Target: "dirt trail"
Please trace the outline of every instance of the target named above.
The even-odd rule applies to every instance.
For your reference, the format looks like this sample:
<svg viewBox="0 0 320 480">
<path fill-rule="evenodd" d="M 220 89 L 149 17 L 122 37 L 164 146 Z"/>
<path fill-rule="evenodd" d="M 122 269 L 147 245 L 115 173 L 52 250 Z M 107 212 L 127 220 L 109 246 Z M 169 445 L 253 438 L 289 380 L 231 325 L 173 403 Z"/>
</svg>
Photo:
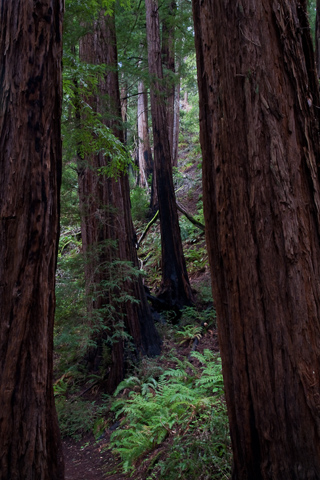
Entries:
<svg viewBox="0 0 320 480">
<path fill-rule="evenodd" d="M 106 437 L 97 442 L 93 436 L 82 439 L 79 443 L 72 440 L 64 440 L 63 444 L 65 461 L 65 480 L 125 480 L 130 477 L 117 472 L 119 469 L 117 460 L 110 450 L 107 449 L 108 445 L 108 438 Z"/>
</svg>

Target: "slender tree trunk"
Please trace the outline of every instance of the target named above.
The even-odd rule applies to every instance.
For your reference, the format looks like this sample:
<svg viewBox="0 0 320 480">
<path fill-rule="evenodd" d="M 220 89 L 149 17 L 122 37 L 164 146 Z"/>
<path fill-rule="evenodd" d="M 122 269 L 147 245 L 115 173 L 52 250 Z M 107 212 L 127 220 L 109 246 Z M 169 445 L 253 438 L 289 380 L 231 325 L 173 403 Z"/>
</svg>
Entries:
<svg viewBox="0 0 320 480">
<path fill-rule="evenodd" d="M 128 86 L 126 81 L 122 77 L 123 86 L 122 84 L 121 91 L 121 114 L 123 125 L 123 132 L 124 143 L 127 144 L 127 113 L 128 107 L 127 92 Z"/>
<path fill-rule="evenodd" d="M 316 12 L 315 33 L 315 56 L 317 69 L 317 73 L 319 80 L 320 78 L 320 0 L 317 0 L 316 7 Z"/>
<path fill-rule="evenodd" d="M 174 112 L 173 135 L 172 158 L 173 167 L 174 166 L 178 167 L 178 152 L 179 136 L 180 126 L 179 128 L 180 120 L 180 76 L 178 81 L 175 86 L 174 101 Z"/>
<path fill-rule="evenodd" d="M 304 4 L 287 0 L 280 2 L 243 0 L 237 3 L 223 0 L 193 1 L 200 99 L 200 127 L 203 156 L 203 177 L 206 235 L 212 274 L 214 296 L 218 317 L 219 336 L 234 458 L 233 480 L 314 480 L 320 478 L 320 330 L 320 264 L 319 123 L 319 98 L 310 33 Z"/>
<path fill-rule="evenodd" d="M 138 146 L 139 168 L 140 176 L 139 183 L 141 187 L 148 187 L 148 181 L 149 177 L 153 175 L 153 165 L 152 154 L 149 140 L 148 121 L 148 106 L 147 93 L 145 90 L 144 84 L 141 79 L 138 83 L 138 103 L 137 107 L 138 127 Z"/>
<path fill-rule="evenodd" d="M 98 316 L 103 326 L 102 332 L 114 341 L 109 342 L 110 360 L 106 382 L 106 390 L 111 392 L 124 377 L 124 338 L 121 332 L 128 332 L 132 337 L 137 353 L 152 355 L 160 354 L 160 340 L 154 326 L 141 279 L 124 281 L 121 277 L 128 276 L 127 268 L 122 264 L 117 263 L 118 260 L 130 262 L 134 266 L 138 265 L 135 243 L 136 239 L 131 217 L 128 176 L 120 172 L 118 177 L 109 177 L 101 172 L 101 168 L 106 168 L 112 159 L 101 151 L 98 155 L 91 154 L 84 159 L 83 168 L 79 168 L 79 194 L 82 213 L 82 230 L 83 248 L 88 259 L 86 267 L 86 281 L 93 294 L 91 313 Z M 117 56 L 114 17 L 101 13 L 94 26 L 94 32 L 86 35 L 81 41 L 80 50 L 80 60 L 90 63 L 104 63 L 108 69 L 99 86 L 99 95 L 88 100 L 92 108 L 102 115 L 106 124 L 117 138 L 123 141 L 123 130 L 119 127 L 120 111 L 120 100 L 117 67 Z M 101 363 L 101 346 L 105 341 L 104 335 L 97 339 L 98 346 L 93 357 L 93 363 Z M 129 295 L 133 298 L 133 302 L 124 297 Z M 118 303 L 122 296 L 124 301 Z"/>
<path fill-rule="evenodd" d="M 53 328 L 55 301 L 54 289 L 59 223 L 59 196 L 61 169 L 61 137 L 60 130 L 61 100 L 62 2 L 55 0 L 29 2 L 0 0 L 0 171 L 0 367 L 0 480 L 56 480 L 65 478 L 61 444 L 53 393 Z"/>
<path fill-rule="evenodd" d="M 161 294 L 169 302 L 178 307 L 191 304 L 193 300 L 185 263 L 183 252 L 174 191 L 172 175 L 172 167 L 167 125 L 166 110 L 162 96 L 163 92 L 162 80 L 163 76 L 162 70 L 158 8 L 156 0 L 146 0 L 147 37 L 148 43 L 148 56 L 149 72 L 151 79 L 151 104 L 154 147 L 154 156 L 159 207 L 162 253 L 162 275 Z"/>
</svg>

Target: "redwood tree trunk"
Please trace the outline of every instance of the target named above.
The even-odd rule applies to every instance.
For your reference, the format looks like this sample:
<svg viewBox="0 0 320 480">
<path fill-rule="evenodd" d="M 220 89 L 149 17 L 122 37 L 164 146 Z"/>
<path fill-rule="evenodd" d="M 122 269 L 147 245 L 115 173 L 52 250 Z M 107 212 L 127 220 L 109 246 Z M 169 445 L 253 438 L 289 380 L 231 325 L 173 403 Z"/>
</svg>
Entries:
<svg viewBox="0 0 320 480">
<path fill-rule="evenodd" d="M 212 273 L 213 289 L 218 318 L 219 336 L 234 458 L 233 480 L 312 480 L 320 478 L 320 330 L 320 200 L 318 171 L 319 159 L 319 95 L 309 28 L 304 4 L 287 0 L 280 2 L 243 0 L 237 3 L 223 0 L 193 1 L 200 99 L 200 126 L 203 155 L 203 181 L 207 244 Z"/>
<path fill-rule="evenodd" d="M 123 125 L 123 140 L 126 145 L 127 141 L 127 115 L 128 105 L 127 94 L 128 86 L 126 81 L 122 78 L 123 86 L 122 84 L 121 91 L 121 99 L 120 97 L 121 105 L 121 114 Z"/>
<path fill-rule="evenodd" d="M 146 10 L 149 72 L 151 79 L 151 105 L 154 147 L 154 157 L 159 208 L 162 252 L 162 281 L 161 288 L 162 296 L 170 303 L 179 308 L 191 304 L 193 300 L 184 258 L 177 212 L 173 183 L 171 157 L 168 135 L 167 120 L 165 104 L 163 100 L 163 86 L 161 81 L 163 77 L 161 55 L 159 21 L 157 1 L 153 0 L 146 0 Z"/>
<path fill-rule="evenodd" d="M 127 272 L 124 263 L 116 265 L 117 260 L 130 262 L 134 266 L 138 265 L 135 243 L 136 239 L 131 217 L 130 206 L 129 184 L 127 173 L 119 173 L 118 177 L 109 177 L 99 170 L 109 165 L 111 158 L 101 152 L 86 156 L 79 170 L 79 194 L 82 213 L 82 236 L 84 253 L 87 255 L 86 272 L 87 291 L 91 290 L 93 300 L 91 314 L 99 316 L 103 334 L 96 338 L 99 348 L 95 350 L 94 362 L 101 362 L 101 348 L 107 337 L 114 337 L 109 343 L 110 359 L 106 381 L 106 390 L 112 392 L 124 376 L 124 355 L 125 343 L 122 332 L 131 334 L 137 354 L 155 355 L 160 353 L 160 339 L 155 329 L 141 279 L 122 281 Z M 117 67 L 117 53 L 114 18 L 101 12 L 94 26 L 94 32 L 86 35 L 81 41 L 80 50 L 80 57 L 82 61 L 95 64 L 102 63 L 108 67 L 104 77 L 99 84 L 99 95 L 87 100 L 92 108 L 102 115 L 106 124 L 117 138 L 123 141 L 123 130 L 119 127 L 120 111 L 120 100 Z M 130 294 L 134 302 L 125 299 L 119 304 L 118 299 Z"/>
<path fill-rule="evenodd" d="M 320 78 L 320 0 L 317 0 L 316 7 L 316 12 L 315 33 L 315 53 L 316 61 L 317 73 L 319 80 Z"/>
<path fill-rule="evenodd" d="M 148 119 L 148 104 L 147 93 L 145 90 L 144 84 L 141 79 L 138 83 L 138 103 L 137 107 L 138 127 L 138 140 L 139 174 L 139 183 L 141 187 L 148 187 L 148 178 L 153 175 L 153 165 L 152 154 L 149 140 Z"/>
<path fill-rule="evenodd" d="M 174 156 L 174 145 L 175 109 L 175 39 L 175 33 L 174 18 L 176 10 L 176 2 L 169 0 L 169 2 L 165 2 L 164 9 L 166 10 L 162 20 L 162 41 L 161 50 L 164 73 L 166 98 L 165 99 L 166 104 L 167 124 L 171 156 L 173 165 L 177 167 L 177 156 Z"/>
<path fill-rule="evenodd" d="M 61 98 L 62 2 L 55 0 L 32 2 L 15 1 L 9 2 L 1 0 L 0 8 L 0 135 L 0 350 L 0 480 L 38 479 L 56 480 L 65 478 L 60 437 L 53 395 L 53 326 L 55 302 L 54 288 L 58 237 L 60 176 L 61 172 L 61 139 L 60 132 Z"/>
</svg>

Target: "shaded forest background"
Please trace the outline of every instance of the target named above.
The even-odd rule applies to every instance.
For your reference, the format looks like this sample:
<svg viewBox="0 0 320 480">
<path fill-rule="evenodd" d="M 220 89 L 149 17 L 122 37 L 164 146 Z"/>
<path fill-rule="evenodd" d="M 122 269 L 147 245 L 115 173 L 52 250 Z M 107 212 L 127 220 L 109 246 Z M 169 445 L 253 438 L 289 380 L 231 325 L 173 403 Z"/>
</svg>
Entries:
<svg viewBox="0 0 320 480">
<path fill-rule="evenodd" d="M 208 474 L 227 479 L 230 468 L 230 445 L 223 391 L 220 360 L 217 349 L 215 311 L 213 305 L 204 231 L 198 113 L 198 90 L 191 3 L 164 2 L 159 8 L 163 77 L 156 89 L 171 126 L 166 133 L 170 142 L 169 158 L 161 161 L 161 169 L 170 160 L 171 175 L 178 208 L 183 254 L 192 288 L 192 302 L 188 298 L 178 302 L 162 293 L 162 265 L 172 261 L 162 257 L 154 156 L 154 141 L 150 100 L 151 77 L 148 69 L 145 3 L 115 4 L 114 16 L 118 59 L 116 65 L 108 65 L 83 53 L 97 25 L 101 6 L 89 1 L 85 8 L 76 2 L 66 2 L 64 22 L 64 97 L 62 122 L 63 144 L 63 172 L 61 196 L 61 225 L 56 288 L 57 301 L 55 327 L 55 396 L 62 435 L 80 442 L 79 448 L 87 442 L 87 451 L 94 450 L 93 434 L 98 446 L 111 444 L 120 458 L 116 463 L 119 477 L 122 468 L 128 473 L 137 467 L 136 478 L 174 478 L 180 471 L 180 478 L 205 478 Z M 151 317 L 161 338 L 161 355 L 142 358 L 126 328 L 122 305 L 138 301 L 127 290 L 128 281 L 135 281 L 139 271 L 116 253 L 108 262 L 101 261 L 101 253 L 106 244 L 83 245 L 84 229 L 94 229 L 96 225 L 83 226 L 85 215 L 89 221 L 107 207 L 98 203 L 96 190 L 89 192 L 84 200 L 90 215 L 81 207 L 81 188 L 87 167 L 91 176 L 97 174 L 95 189 L 107 177 L 119 184 L 122 173 L 128 173 L 130 188 L 131 210 L 135 230 L 140 272 L 149 302 Z M 107 111 L 97 112 L 98 97 L 109 103 L 109 92 L 101 93 L 101 79 L 107 70 L 109 76 L 118 73 L 121 108 L 121 120 L 114 113 L 120 134 L 111 130 L 110 104 Z M 107 380 L 113 367 L 112 348 L 117 342 L 123 344 L 122 376 L 128 377 L 117 388 L 113 397 Z M 100 152 L 108 152 L 112 160 L 105 166 L 90 162 Z M 116 250 L 117 238 L 106 238 L 107 248 Z M 112 462 L 106 452 L 104 470 L 111 470 Z M 104 14 L 113 18 L 113 10 L 104 10 Z M 67 473 L 75 467 L 67 462 Z M 107 289 L 108 301 L 102 301 Z M 207 439 L 216 431 L 212 442 Z M 107 270 L 109 277 L 101 278 Z"/>
</svg>

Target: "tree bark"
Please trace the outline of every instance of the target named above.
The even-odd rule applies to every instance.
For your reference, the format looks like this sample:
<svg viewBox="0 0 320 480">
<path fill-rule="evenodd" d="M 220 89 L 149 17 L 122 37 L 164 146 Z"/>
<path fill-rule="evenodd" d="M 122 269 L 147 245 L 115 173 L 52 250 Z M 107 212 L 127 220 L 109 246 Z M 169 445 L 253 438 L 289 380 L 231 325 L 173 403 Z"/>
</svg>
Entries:
<svg viewBox="0 0 320 480">
<path fill-rule="evenodd" d="M 54 291 L 59 225 L 59 194 L 61 179 L 61 145 L 60 122 L 61 112 L 62 2 L 55 0 L 46 0 L 35 2 L 9 2 L 2 0 L 0 4 L 0 53 L 1 57 L 0 74 L 0 309 L 0 480 L 38 479 L 47 480 L 64 479 L 64 468 L 60 437 L 53 393 L 53 328 L 55 301 Z"/>
<path fill-rule="evenodd" d="M 162 256 L 162 273 L 161 294 L 167 302 L 177 306 L 178 308 L 192 304 L 193 298 L 184 259 L 179 225 L 172 176 L 172 166 L 167 124 L 166 110 L 163 98 L 163 77 L 161 55 L 159 21 L 157 1 L 151 0 L 146 0 L 147 39 L 148 43 L 148 56 L 149 72 L 151 79 L 151 104 L 154 146 L 154 158 L 156 174 L 156 180 L 159 206 Z"/>
<path fill-rule="evenodd" d="M 316 11 L 315 32 L 315 55 L 317 71 L 318 78 L 320 79 L 320 0 L 317 0 L 316 7 Z"/>
<path fill-rule="evenodd" d="M 200 101 L 200 129 L 203 154 L 203 181 L 206 234 L 218 320 L 219 336 L 234 458 L 233 480 L 312 480 L 320 478 L 320 370 L 319 366 L 320 350 L 319 332 L 320 309 L 320 265 L 319 122 L 319 98 L 310 33 L 304 2 L 243 1 L 236 3 L 223 0 L 193 1 Z"/>
<path fill-rule="evenodd" d="M 122 262 L 127 261 L 133 266 L 139 266 L 135 247 L 136 239 L 130 212 L 129 180 L 126 173 L 120 172 L 118 176 L 109 177 L 100 170 L 109 165 L 112 159 L 101 151 L 100 153 L 88 155 L 79 170 L 79 193 L 82 216 L 82 236 L 84 252 L 87 256 L 86 269 L 86 281 L 93 298 L 91 312 L 99 316 L 103 327 L 102 334 L 97 339 L 98 349 L 95 349 L 94 363 L 100 362 L 102 345 L 108 337 L 114 339 L 107 342 L 110 350 L 110 361 L 106 383 L 106 390 L 111 393 L 123 378 L 125 343 L 122 331 L 131 335 L 137 354 L 155 355 L 160 353 L 160 339 L 155 329 L 140 276 L 135 280 L 122 280 L 129 272 Z M 92 108 L 102 115 L 105 125 L 109 127 L 117 138 L 123 141 L 123 130 L 119 127 L 121 115 L 117 67 L 117 53 L 114 18 L 101 12 L 94 26 L 94 32 L 87 34 L 80 42 L 80 57 L 82 61 L 95 64 L 104 64 L 108 67 L 104 77 L 99 84 L 99 95 L 88 99 Z M 124 294 L 131 295 L 133 302 L 125 298 L 119 305 L 119 300 Z"/>
<path fill-rule="evenodd" d="M 121 103 L 121 114 L 123 125 L 123 138 L 124 144 L 127 144 L 127 114 L 128 106 L 127 93 L 128 87 L 127 82 L 123 77 L 122 79 L 122 83 L 120 99 Z"/>
<path fill-rule="evenodd" d="M 173 21 L 177 7 L 175 1 L 170 0 L 164 4 L 165 13 L 162 19 L 162 39 L 161 52 L 163 65 L 166 97 L 165 99 L 166 107 L 167 121 L 168 135 L 172 161 L 173 166 L 177 166 L 177 156 L 174 157 L 174 138 L 175 116 L 175 91 L 176 87 L 174 78 L 175 76 L 175 30 L 174 21 Z"/>
<path fill-rule="evenodd" d="M 138 83 L 138 103 L 137 107 L 138 127 L 138 147 L 139 169 L 139 183 L 141 187 L 148 187 L 148 178 L 153 175 L 153 165 L 152 154 L 149 140 L 148 119 L 148 104 L 147 93 L 145 90 L 144 84 L 141 79 Z"/>
</svg>

